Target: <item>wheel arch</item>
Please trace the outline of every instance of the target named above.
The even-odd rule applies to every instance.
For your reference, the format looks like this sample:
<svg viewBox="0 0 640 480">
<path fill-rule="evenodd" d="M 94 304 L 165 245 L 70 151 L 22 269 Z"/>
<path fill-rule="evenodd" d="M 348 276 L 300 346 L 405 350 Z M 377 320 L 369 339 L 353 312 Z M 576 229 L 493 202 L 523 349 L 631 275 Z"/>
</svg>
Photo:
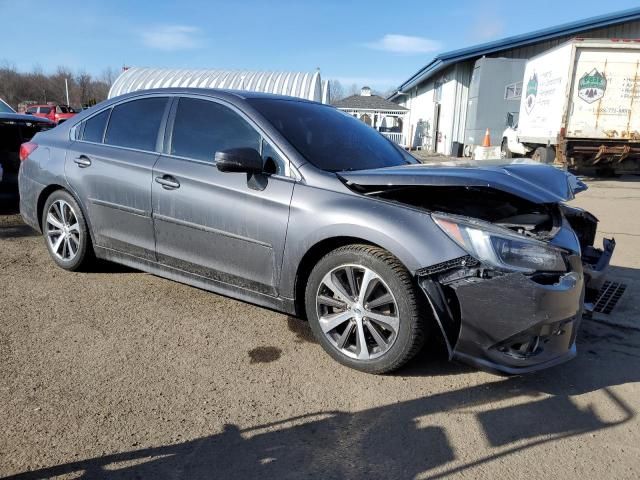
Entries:
<svg viewBox="0 0 640 480">
<path fill-rule="evenodd" d="M 41 191 L 38 197 L 36 208 L 37 220 L 42 232 L 44 232 L 43 215 L 44 207 L 49 197 L 55 192 L 59 190 L 62 190 L 72 196 L 81 210 L 81 212 L 87 225 L 92 246 L 94 238 L 91 222 L 84 206 L 74 191 L 67 187 L 59 184 L 50 184 Z"/>
<path fill-rule="evenodd" d="M 63 190 L 69 193 L 73 196 L 71 192 L 63 186 L 58 184 L 51 184 L 44 188 L 40 193 L 38 197 L 36 209 L 37 219 L 39 225 L 42 231 L 44 231 L 43 220 L 43 215 L 44 207 L 47 201 L 51 194 L 58 190 Z"/>
<path fill-rule="evenodd" d="M 387 250 L 382 246 L 368 240 L 359 237 L 351 236 L 336 236 L 323 239 L 310 247 L 303 256 L 296 271 L 294 287 L 294 303 L 296 315 L 302 318 L 306 317 L 304 302 L 305 300 L 305 292 L 307 280 L 313 269 L 320 259 L 330 252 L 344 246 L 348 245 L 363 244 L 373 246 Z"/>
</svg>

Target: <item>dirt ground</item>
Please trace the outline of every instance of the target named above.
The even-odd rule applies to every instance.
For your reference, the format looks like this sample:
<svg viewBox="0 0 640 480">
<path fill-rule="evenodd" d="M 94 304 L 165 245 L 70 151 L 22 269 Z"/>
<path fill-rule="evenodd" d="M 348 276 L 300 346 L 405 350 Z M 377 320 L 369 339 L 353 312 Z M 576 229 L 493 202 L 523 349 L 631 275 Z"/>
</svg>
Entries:
<svg viewBox="0 0 640 480">
<path fill-rule="evenodd" d="M 628 287 L 613 313 L 584 321 L 578 341 L 579 357 L 568 363 L 527 377 L 499 377 L 446 361 L 438 348 L 430 347 L 394 376 L 373 376 L 352 371 L 333 362 L 312 339 L 306 324 L 300 320 L 126 268 L 105 266 L 90 274 L 69 273 L 53 266 L 41 237 L 22 224 L 18 215 L 0 215 L 0 476 L 11 478 L 251 479 L 310 478 L 387 479 L 455 477 L 481 479 L 546 478 L 640 478 L 640 305 L 640 178 L 593 181 L 574 204 L 588 208 L 601 219 L 600 230 L 618 241 L 610 277 Z M 7 214 L 13 208 L 2 199 Z"/>
</svg>

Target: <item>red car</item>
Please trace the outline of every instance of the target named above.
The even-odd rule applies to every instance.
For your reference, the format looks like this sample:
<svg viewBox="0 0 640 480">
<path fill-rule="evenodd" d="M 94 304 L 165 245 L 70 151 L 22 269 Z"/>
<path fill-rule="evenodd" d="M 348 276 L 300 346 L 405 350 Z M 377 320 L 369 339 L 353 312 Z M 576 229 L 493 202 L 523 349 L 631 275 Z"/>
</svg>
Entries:
<svg viewBox="0 0 640 480">
<path fill-rule="evenodd" d="M 66 105 L 48 104 L 41 105 L 32 105 L 27 108 L 25 112 L 27 114 L 31 114 L 35 116 L 48 119 L 56 123 L 56 124 L 64 122 L 76 114 L 76 112 L 70 107 Z"/>
</svg>

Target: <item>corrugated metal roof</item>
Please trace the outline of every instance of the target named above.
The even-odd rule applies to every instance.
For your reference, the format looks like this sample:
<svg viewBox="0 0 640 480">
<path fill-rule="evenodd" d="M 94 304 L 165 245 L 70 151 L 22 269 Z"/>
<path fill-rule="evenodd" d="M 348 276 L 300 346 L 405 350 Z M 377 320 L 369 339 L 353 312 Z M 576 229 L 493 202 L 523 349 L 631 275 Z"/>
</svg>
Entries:
<svg viewBox="0 0 640 480">
<path fill-rule="evenodd" d="M 594 17 L 536 31 L 474 46 L 443 53 L 436 56 L 433 60 L 398 87 L 397 92 L 391 95 L 390 99 L 421 82 L 450 65 L 458 62 L 514 48 L 525 46 L 560 37 L 577 34 L 590 30 L 611 26 L 633 21 L 640 20 L 640 7 Z"/>
<path fill-rule="evenodd" d="M 199 88 L 219 88 L 263 92 L 297 97 L 319 102 L 329 98 L 323 94 L 323 87 L 329 89 L 328 82 L 322 82 L 319 71 L 311 72 L 283 72 L 218 70 L 166 69 L 132 67 L 123 72 L 114 82 L 109 92 L 108 98 L 136 91 L 158 88 L 184 87 Z"/>
</svg>

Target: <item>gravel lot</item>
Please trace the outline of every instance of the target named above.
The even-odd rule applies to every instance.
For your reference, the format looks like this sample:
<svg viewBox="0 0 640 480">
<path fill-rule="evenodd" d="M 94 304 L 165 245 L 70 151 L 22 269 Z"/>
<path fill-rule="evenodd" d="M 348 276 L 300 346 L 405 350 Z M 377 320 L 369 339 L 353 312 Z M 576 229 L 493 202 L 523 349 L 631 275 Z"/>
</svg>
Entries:
<svg viewBox="0 0 640 480">
<path fill-rule="evenodd" d="M 5 215 L 0 215 L 0 475 L 12 478 L 351 478 L 439 478 L 452 475 L 477 479 L 550 478 L 640 478 L 640 308 L 637 299 L 640 292 L 640 178 L 594 181 L 575 203 L 591 210 L 601 219 L 601 230 L 619 241 L 610 278 L 629 285 L 615 312 L 584 321 L 579 340 L 579 357 L 567 364 L 524 378 L 503 378 L 444 361 L 442 350 L 432 345 L 397 375 L 378 377 L 355 372 L 333 362 L 312 339 L 306 324 L 300 320 L 132 270 L 106 265 L 89 274 L 69 273 L 55 267 L 48 257 L 42 238 L 23 225 L 12 204 L 2 197 Z"/>
</svg>

